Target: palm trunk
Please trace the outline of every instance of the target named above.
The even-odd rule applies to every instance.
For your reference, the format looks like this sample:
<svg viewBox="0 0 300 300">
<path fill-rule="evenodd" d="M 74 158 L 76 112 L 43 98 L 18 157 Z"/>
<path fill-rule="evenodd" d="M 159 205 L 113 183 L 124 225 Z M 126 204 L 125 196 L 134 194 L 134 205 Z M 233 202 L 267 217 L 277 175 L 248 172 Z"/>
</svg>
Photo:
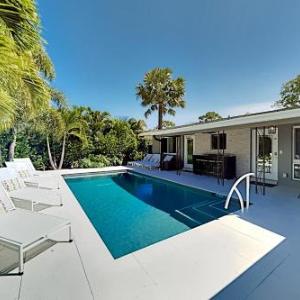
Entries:
<svg viewBox="0 0 300 300">
<path fill-rule="evenodd" d="M 163 108 L 161 104 L 159 104 L 158 113 L 158 130 L 162 129 L 163 121 Z"/>
<path fill-rule="evenodd" d="M 162 129 L 163 121 L 163 108 L 161 104 L 159 104 L 158 113 L 158 130 Z M 160 169 L 162 169 L 163 161 L 162 144 L 162 140 L 160 137 Z"/>
<path fill-rule="evenodd" d="M 15 153 L 15 150 L 17 138 L 17 132 L 16 128 L 12 128 L 12 140 L 9 145 L 8 152 L 8 159 L 9 161 L 13 161 Z"/>
<path fill-rule="evenodd" d="M 64 134 L 62 146 L 62 151 L 60 161 L 58 170 L 59 169 L 61 169 L 63 165 L 65 153 L 66 141 L 66 134 Z"/>
<path fill-rule="evenodd" d="M 51 151 L 49 140 L 49 139 L 48 135 L 46 138 L 47 148 L 48 156 L 50 164 L 53 170 L 56 170 L 57 169 L 56 165 L 53 160 L 52 156 Z"/>
</svg>

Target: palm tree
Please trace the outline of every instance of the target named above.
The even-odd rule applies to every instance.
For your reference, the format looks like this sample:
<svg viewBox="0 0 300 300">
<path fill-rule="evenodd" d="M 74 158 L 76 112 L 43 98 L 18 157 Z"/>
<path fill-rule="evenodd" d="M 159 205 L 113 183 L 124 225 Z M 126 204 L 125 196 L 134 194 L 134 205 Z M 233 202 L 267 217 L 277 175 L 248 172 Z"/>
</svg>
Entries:
<svg viewBox="0 0 300 300">
<path fill-rule="evenodd" d="M 164 120 L 162 126 L 162 128 L 171 128 L 176 126 L 177 125 L 173 122 L 169 120 Z"/>
<path fill-rule="evenodd" d="M 145 113 L 146 118 L 150 116 L 153 111 L 158 111 L 158 129 L 162 129 L 163 125 L 163 117 L 165 114 L 169 114 L 173 116 L 176 114 L 175 107 L 185 108 L 185 102 L 183 98 L 185 93 L 185 82 L 183 78 L 179 77 L 175 79 L 172 78 L 172 70 L 168 68 L 156 68 L 146 73 L 144 78 L 143 83 L 139 83 L 136 88 L 136 94 L 141 100 L 142 106 L 148 107 Z"/>
<path fill-rule="evenodd" d="M 207 112 L 207 113 L 199 117 L 199 121 L 202 122 L 208 122 L 218 120 L 222 118 L 222 116 L 216 112 L 210 111 L 212 112 Z"/>
<path fill-rule="evenodd" d="M 47 55 L 44 48 L 44 42 L 41 37 L 40 32 L 40 21 L 37 12 L 35 0 L 0 0 L 0 105 L 1 129 L 11 128 L 12 138 L 9 148 L 9 160 L 13 159 L 18 127 L 25 116 L 31 116 L 38 111 L 49 104 L 50 93 L 47 81 L 54 79 L 54 70 L 51 61 Z"/>
<path fill-rule="evenodd" d="M 70 137 L 74 137 L 78 139 L 84 143 L 86 143 L 87 139 L 87 123 L 79 114 L 78 110 L 74 109 L 67 109 L 67 108 L 60 110 L 54 108 L 50 108 L 42 112 L 37 121 L 35 125 L 36 129 L 45 137 L 49 161 L 51 166 L 54 170 L 62 168 L 66 151 L 66 145 Z M 57 144 L 61 144 L 60 158 L 58 164 L 55 156 L 52 151 L 51 143 Z"/>
<path fill-rule="evenodd" d="M 59 110 L 65 109 L 68 106 L 66 97 L 63 92 L 59 90 L 52 87 L 50 89 L 51 99 L 52 105 L 58 109 Z"/>
<path fill-rule="evenodd" d="M 63 110 L 62 113 L 63 126 L 62 137 L 62 147 L 60 161 L 58 168 L 59 169 L 61 169 L 63 165 L 65 155 L 66 143 L 68 139 L 72 136 L 77 138 L 84 143 L 86 143 L 87 139 L 86 134 L 87 124 L 78 114 L 76 110 Z"/>
</svg>

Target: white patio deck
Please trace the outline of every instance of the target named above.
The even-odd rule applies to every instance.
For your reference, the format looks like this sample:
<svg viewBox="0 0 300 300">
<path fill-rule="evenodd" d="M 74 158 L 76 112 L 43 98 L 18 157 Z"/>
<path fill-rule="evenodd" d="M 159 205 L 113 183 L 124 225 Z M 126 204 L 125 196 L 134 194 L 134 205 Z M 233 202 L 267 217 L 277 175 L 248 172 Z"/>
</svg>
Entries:
<svg viewBox="0 0 300 300">
<path fill-rule="evenodd" d="M 61 177 L 64 206 L 60 208 L 54 207 L 43 210 L 44 213 L 66 217 L 72 221 L 74 238 L 74 243 L 56 243 L 49 241 L 28 255 L 29 259 L 25 266 L 24 276 L 5 275 L 0 277 L 0 299 L 114 299 L 207 299 L 214 296 L 218 299 L 299 299 L 300 295 L 298 272 L 300 268 L 298 256 L 300 245 L 299 231 L 300 225 L 300 201 L 297 197 L 300 191 L 295 189 L 274 187 L 267 189 L 267 196 L 262 196 L 252 193 L 252 205 L 248 211 L 224 217 L 188 231 L 125 256 L 114 260 L 67 186 Z M 185 173 L 179 176 L 172 172 L 165 172 L 138 170 L 159 177 L 221 193 L 228 193 L 231 182 L 226 182 L 225 187 L 217 184 L 216 179 Z M 11 270 L 16 266 L 17 258 L 15 252 L 3 246 L 0 249 L 0 270 Z M 55 173 L 59 178 L 61 174 L 100 171 L 99 170 L 65 170 Z M 123 167 L 101 169 L 104 170 L 122 170 Z"/>
</svg>

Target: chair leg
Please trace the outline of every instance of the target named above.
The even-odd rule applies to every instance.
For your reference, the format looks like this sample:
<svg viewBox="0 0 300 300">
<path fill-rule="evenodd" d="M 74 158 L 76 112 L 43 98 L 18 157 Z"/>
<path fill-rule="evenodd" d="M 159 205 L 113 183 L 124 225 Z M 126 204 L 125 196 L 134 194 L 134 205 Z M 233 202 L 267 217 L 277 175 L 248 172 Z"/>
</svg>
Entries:
<svg viewBox="0 0 300 300">
<path fill-rule="evenodd" d="M 68 229 L 69 231 L 69 242 L 72 242 L 73 241 L 72 236 L 72 231 L 71 226 L 70 224 Z"/>
<path fill-rule="evenodd" d="M 24 247 L 20 246 L 19 251 L 19 275 L 23 275 L 24 271 L 24 255 L 23 248 Z"/>
<path fill-rule="evenodd" d="M 61 206 L 63 206 L 63 202 L 61 193 L 59 193 L 60 205 Z"/>
</svg>

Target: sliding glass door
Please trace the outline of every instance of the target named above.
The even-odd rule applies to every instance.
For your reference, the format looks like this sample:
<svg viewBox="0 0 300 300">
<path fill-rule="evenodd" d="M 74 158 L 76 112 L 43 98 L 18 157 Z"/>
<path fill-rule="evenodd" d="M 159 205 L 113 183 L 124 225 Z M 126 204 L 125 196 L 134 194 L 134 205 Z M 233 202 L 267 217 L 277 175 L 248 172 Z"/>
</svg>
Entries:
<svg viewBox="0 0 300 300">
<path fill-rule="evenodd" d="M 193 136 L 185 136 L 184 151 L 184 168 L 188 170 L 192 170 L 193 168 L 193 157 L 195 146 L 195 137 Z"/>
<path fill-rule="evenodd" d="M 293 129 L 293 179 L 296 180 L 300 180 L 300 126 L 295 126 Z"/>
</svg>

